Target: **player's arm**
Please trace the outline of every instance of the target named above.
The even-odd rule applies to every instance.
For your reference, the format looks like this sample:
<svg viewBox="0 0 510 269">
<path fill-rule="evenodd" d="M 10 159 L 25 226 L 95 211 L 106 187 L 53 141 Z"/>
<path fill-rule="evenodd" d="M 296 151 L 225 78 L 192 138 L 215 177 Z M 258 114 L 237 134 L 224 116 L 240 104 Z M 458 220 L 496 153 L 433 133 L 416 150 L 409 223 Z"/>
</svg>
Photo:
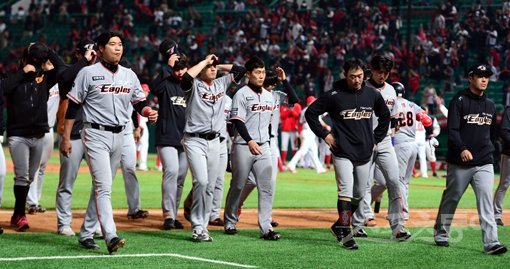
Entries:
<svg viewBox="0 0 510 269">
<path fill-rule="evenodd" d="M 211 64 L 213 64 L 219 58 L 213 54 L 211 54 L 194 66 L 188 69 L 186 73 L 184 74 L 182 79 L 181 82 L 181 87 L 184 92 L 188 92 L 192 89 L 194 78 L 196 78 L 204 68 Z"/>
<path fill-rule="evenodd" d="M 310 128 L 316 135 L 322 139 L 326 140 L 326 137 L 331 133 L 320 123 L 319 117 L 327 111 L 329 106 L 329 99 L 330 99 L 329 95 L 324 95 L 320 97 L 308 107 L 305 113 L 305 118 Z"/>
<path fill-rule="evenodd" d="M 68 157 L 72 150 L 71 141 L 70 137 L 71 135 L 72 128 L 74 124 L 77 112 L 80 107 L 80 104 L 76 103 L 75 101 L 71 99 L 68 103 L 67 112 L 66 110 L 64 125 L 64 129 L 62 137 L 62 140 L 60 144 L 60 150 L 62 154 L 66 157 Z"/>
<path fill-rule="evenodd" d="M 276 72 L 278 76 L 278 80 L 282 83 L 284 90 L 285 93 L 287 94 L 288 100 L 289 105 L 295 104 L 299 101 L 297 95 L 292 87 L 286 78 L 286 74 L 284 70 L 280 67 L 276 67 Z"/>
<path fill-rule="evenodd" d="M 47 79 L 46 85 L 48 90 L 52 88 L 58 81 L 58 74 L 62 72 L 66 67 L 66 65 L 64 62 L 57 54 L 53 49 L 49 49 L 48 54 L 48 59 L 53 67 L 53 68 L 49 70 L 47 69 L 45 72 Z"/>
<path fill-rule="evenodd" d="M 374 105 L 374 111 L 376 116 L 378 116 L 378 122 L 377 126 L 374 130 L 374 134 L 375 144 L 377 144 L 383 140 L 387 133 L 391 118 L 389 109 L 388 108 L 382 96 L 379 92 L 376 92 L 377 96 L 376 101 Z"/>
<path fill-rule="evenodd" d="M 35 79 L 36 74 L 36 70 L 34 66 L 29 64 L 27 64 L 21 69 L 16 72 L 17 73 L 8 74 L 7 77 L 2 80 L 2 84 L 3 90 L 4 95 L 8 95 L 14 90 L 22 83 L 27 82 L 29 82 Z"/>
<path fill-rule="evenodd" d="M 462 102 L 458 98 L 454 98 L 450 103 L 448 114 L 448 142 L 453 148 L 457 149 L 460 153 L 460 157 L 463 162 L 469 161 L 473 159 L 471 152 L 467 148 L 461 137 L 460 133 L 460 129 L 462 117 L 461 110 Z"/>
</svg>

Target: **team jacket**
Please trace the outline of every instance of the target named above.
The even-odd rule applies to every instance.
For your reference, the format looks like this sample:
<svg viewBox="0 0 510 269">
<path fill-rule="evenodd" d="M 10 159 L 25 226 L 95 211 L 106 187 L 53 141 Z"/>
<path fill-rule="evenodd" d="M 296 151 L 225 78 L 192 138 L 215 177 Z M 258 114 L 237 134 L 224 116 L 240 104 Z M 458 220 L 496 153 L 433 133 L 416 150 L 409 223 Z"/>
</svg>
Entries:
<svg viewBox="0 0 510 269">
<path fill-rule="evenodd" d="M 155 80 L 151 89 L 151 93 L 157 96 L 159 104 L 158 119 L 156 123 L 156 128 L 155 137 L 157 146 L 163 146 L 182 147 L 181 142 L 183 135 L 185 124 L 185 118 L 186 100 L 183 92 L 181 88 L 181 82 L 172 76 L 172 69 L 167 65 Z"/>
<path fill-rule="evenodd" d="M 16 73 L 8 75 L 8 77 L 3 80 L 2 84 L 3 90 L 7 100 L 7 136 L 36 137 L 44 135 L 49 129 L 48 120 L 47 103 L 49 95 L 49 89 L 53 87 L 57 81 L 57 74 L 64 65 L 63 61 L 51 50 L 50 59 L 54 66 L 53 70 L 41 73 L 37 78 L 35 72 L 26 73 L 20 68 Z"/>
<path fill-rule="evenodd" d="M 300 106 L 299 103 L 296 103 L 291 110 L 288 106 L 281 106 L 280 111 L 281 127 L 281 131 L 290 131 L 288 132 L 296 131 L 298 130 L 297 126 L 299 117 L 302 110 L 301 104 Z"/>
<path fill-rule="evenodd" d="M 324 94 L 308 107 L 305 116 L 311 130 L 319 137 L 323 139 L 330 133 L 320 124 L 319 116 L 327 112 L 330 115 L 332 123 L 332 133 L 336 141 L 336 147 L 331 149 L 332 153 L 337 157 L 346 158 L 352 161 L 356 161 L 365 162 L 369 161 L 372 154 L 374 145 L 383 140 L 386 135 L 390 122 L 390 113 L 382 96 L 377 90 L 364 84 L 361 89 L 356 91 L 348 89 L 346 80 L 344 79 L 334 83 L 332 90 Z M 374 113 L 378 118 L 378 124 L 376 128 L 373 128 L 372 117 Z"/>
<path fill-rule="evenodd" d="M 484 96 L 477 96 L 473 94 L 468 89 L 458 93 L 451 101 L 449 107 L 447 127 L 448 131 L 448 141 L 447 162 L 459 165 L 468 166 L 477 166 L 493 163 L 493 156 L 494 147 L 490 137 L 494 140 L 496 132 L 496 111 L 495 104 Z M 473 160 L 468 162 L 462 162 L 460 158 L 460 153 L 465 149 L 469 150 L 473 156 Z"/>
</svg>

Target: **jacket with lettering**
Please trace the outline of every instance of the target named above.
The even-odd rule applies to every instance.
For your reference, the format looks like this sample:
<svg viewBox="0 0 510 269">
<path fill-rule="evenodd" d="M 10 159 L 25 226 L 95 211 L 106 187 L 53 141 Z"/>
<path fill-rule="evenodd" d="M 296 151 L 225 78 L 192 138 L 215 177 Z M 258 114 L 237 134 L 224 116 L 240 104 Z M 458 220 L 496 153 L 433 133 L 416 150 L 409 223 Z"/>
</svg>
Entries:
<svg viewBox="0 0 510 269">
<path fill-rule="evenodd" d="M 361 162 L 365 162 L 369 161 L 372 155 L 374 145 L 383 140 L 386 135 L 390 122 L 390 113 L 382 96 L 376 89 L 369 87 L 363 83 L 362 88 L 358 90 L 348 89 L 346 80 L 343 79 L 334 83 L 334 89 L 324 94 L 308 107 L 305 116 L 311 130 L 319 137 L 323 139 L 330 133 L 320 124 L 319 116 L 327 112 L 330 115 L 332 123 L 332 133 L 335 139 L 336 146 L 331 149 L 332 153 L 337 157 L 346 158 L 352 161 Z M 378 117 L 378 125 L 374 130 L 372 121 L 373 113 Z"/>
<path fill-rule="evenodd" d="M 496 136 L 496 108 L 494 102 L 488 99 L 485 94 L 481 96 L 477 96 L 471 93 L 469 89 L 467 89 L 458 93 L 451 101 L 449 105 L 447 128 L 448 132 L 448 141 L 447 162 L 458 165 L 469 166 L 478 166 L 493 163 L 493 152 L 495 149 L 492 141 L 494 141 Z M 460 157 L 461 152 L 466 149 L 469 150 L 473 156 L 473 160 L 463 163 Z"/>
<path fill-rule="evenodd" d="M 163 146 L 182 147 L 181 142 L 183 135 L 185 124 L 185 117 L 186 101 L 183 90 L 181 88 L 181 82 L 173 77 L 171 67 L 165 66 L 162 71 L 155 80 L 151 89 L 151 93 L 158 97 L 159 106 L 158 117 L 156 124 L 155 138 L 156 138 L 156 146 Z"/>
</svg>

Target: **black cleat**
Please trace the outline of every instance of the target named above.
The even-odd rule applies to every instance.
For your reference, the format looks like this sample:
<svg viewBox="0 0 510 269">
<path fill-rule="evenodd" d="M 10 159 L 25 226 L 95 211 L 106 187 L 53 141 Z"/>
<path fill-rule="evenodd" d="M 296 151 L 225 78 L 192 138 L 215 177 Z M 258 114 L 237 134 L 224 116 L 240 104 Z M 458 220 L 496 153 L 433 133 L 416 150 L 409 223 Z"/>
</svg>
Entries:
<svg viewBox="0 0 510 269">
<path fill-rule="evenodd" d="M 26 212 L 29 214 L 36 214 L 37 212 L 37 205 L 28 205 L 27 209 L 26 207 Z"/>
<path fill-rule="evenodd" d="M 270 223 L 273 228 L 276 227 L 280 226 L 279 225 L 279 223 L 277 221 L 273 220 L 272 219 L 271 223 Z"/>
<path fill-rule="evenodd" d="M 197 233 L 194 231 L 193 230 L 192 239 L 193 241 L 198 242 L 212 242 L 213 240 L 213 239 L 207 232 Z"/>
<path fill-rule="evenodd" d="M 276 232 L 277 231 L 270 230 L 269 232 L 261 236 L 262 239 L 267 240 L 273 240 L 275 241 L 280 239 L 281 237 L 280 233 Z"/>
<path fill-rule="evenodd" d="M 449 243 L 446 241 L 436 241 L 435 244 L 440 247 L 449 247 Z"/>
<path fill-rule="evenodd" d="M 489 250 L 485 252 L 485 253 L 489 255 L 498 255 L 503 254 L 507 252 L 507 247 L 505 245 L 501 245 L 499 244 L 494 246 Z"/>
<path fill-rule="evenodd" d="M 111 241 L 107 244 L 107 248 L 110 255 L 114 252 L 117 252 L 117 250 L 125 245 L 126 241 L 125 239 L 118 237 L 114 237 L 114 238 L 110 240 Z"/>
<path fill-rule="evenodd" d="M 234 227 L 230 227 L 226 228 L 224 232 L 226 233 L 224 234 L 231 235 L 236 235 L 238 232 L 236 228 Z"/>
<path fill-rule="evenodd" d="M 165 230 L 169 230 L 174 229 L 176 228 L 175 224 L 175 220 L 171 218 L 168 218 L 164 220 L 163 227 Z"/>
<path fill-rule="evenodd" d="M 184 227 L 182 223 L 178 220 L 176 220 L 178 219 L 174 220 L 174 223 L 175 229 L 184 229 Z"/>
<path fill-rule="evenodd" d="M 355 229 L 355 231 L 353 235 L 353 237 L 357 237 L 364 238 L 368 237 L 368 235 L 364 229 L 362 228 L 358 229 Z"/>
<path fill-rule="evenodd" d="M 351 239 L 349 240 L 344 241 L 346 242 L 341 242 L 344 248 L 351 250 L 355 250 L 359 248 L 355 241 L 353 240 L 355 239 Z"/>
<path fill-rule="evenodd" d="M 498 226 L 504 226 L 504 224 L 501 219 L 497 219 L 495 220 L 497 225 Z"/>
<path fill-rule="evenodd" d="M 338 221 L 337 221 L 331 226 L 330 230 L 331 232 L 337 239 L 341 237 L 341 229 L 342 229 Z"/>
<path fill-rule="evenodd" d="M 144 210 L 139 210 L 132 214 L 129 214 L 127 215 L 128 219 L 134 219 L 147 218 L 149 214 L 149 212 Z"/>
<path fill-rule="evenodd" d="M 80 241 L 79 240 L 79 244 L 83 247 L 87 249 L 97 250 L 100 249 L 99 245 L 95 243 L 95 241 L 91 238 Z"/>
<path fill-rule="evenodd" d="M 401 230 L 403 231 L 398 232 L 394 235 L 392 236 L 392 240 L 399 241 L 404 241 L 410 238 L 412 234 L 404 229 Z"/>
</svg>

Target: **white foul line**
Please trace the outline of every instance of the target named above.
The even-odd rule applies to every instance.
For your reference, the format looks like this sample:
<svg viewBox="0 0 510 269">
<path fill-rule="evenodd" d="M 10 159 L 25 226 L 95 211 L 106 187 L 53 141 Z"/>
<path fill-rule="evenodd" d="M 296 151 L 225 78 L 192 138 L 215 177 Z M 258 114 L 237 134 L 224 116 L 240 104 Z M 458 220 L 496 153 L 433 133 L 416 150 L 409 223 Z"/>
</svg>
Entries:
<svg viewBox="0 0 510 269">
<path fill-rule="evenodd" d="M 256 268 L 256 266 L 240 264 L 236 263 L 214 260 L 197 257 L 178 254 L 172 253 L 150 253 L 146 254 L 131 254 L 109 255 L 97 255 L 75 256 L 53 256 L 31 257 L 5 258 L 0 258 L 0 262 L 5 261 L 16 261 L 39 260 L 43 260 L 78 259 L 85 259 L 108 258 L 112 258 L 135 257 L 174 257 L 186 259 L 206 262 L 236 267 L 245 268 Z"/>
</svg>

